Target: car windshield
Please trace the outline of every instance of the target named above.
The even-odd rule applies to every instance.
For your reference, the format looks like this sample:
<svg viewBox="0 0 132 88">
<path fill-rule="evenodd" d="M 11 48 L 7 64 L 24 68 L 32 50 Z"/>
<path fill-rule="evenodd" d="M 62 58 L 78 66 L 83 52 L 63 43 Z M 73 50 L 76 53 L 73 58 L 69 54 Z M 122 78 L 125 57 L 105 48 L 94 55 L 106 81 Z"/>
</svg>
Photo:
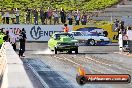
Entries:
<svg viewBox="0 0 132 88">
<path fill-rule="evenodd" d="M 71 34 L 55 34 L 55 37 L 56 39 L 60 39 L 60 37 L 67 36 L 73 38 L 73 35 Z"/>
</svg>

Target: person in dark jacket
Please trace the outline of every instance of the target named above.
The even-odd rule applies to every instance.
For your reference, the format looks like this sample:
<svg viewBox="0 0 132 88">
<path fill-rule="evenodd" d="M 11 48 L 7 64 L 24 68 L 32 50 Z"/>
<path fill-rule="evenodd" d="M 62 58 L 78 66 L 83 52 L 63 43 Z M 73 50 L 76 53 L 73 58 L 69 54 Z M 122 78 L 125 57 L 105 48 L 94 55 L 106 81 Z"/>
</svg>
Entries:
<svg viewBox="0 0 132 88">
<path fill-rule="evenodd" d="M 37 25 L 38 25 L 38 13 L 37 9 L 34 9 L 33 13 L 34 17 L 34 24 Z"/>
<path fill-rule="evenodd" d="M 44 16 L 44 12 L 42 7 L 40 10 L 40 17 L 42 25 L 44 25 L 44 20 L 45 22 Z"/>
<path fill-rule="evenodd" d="M 25 44 L 27 36 L 26 38 L 26 32 L 24 28 L 23 27 L 22 31 L 20 31 L 19 39 L 20 43 L 20 44 L 19 57 L 24 57 L 24 55 L 23 55 L 25 51 Z"/>
<path fill-rule="evenodd" d="M 5 36 L 3 39 L 5 42 L 9 42 L 10 40 L 9 35 L 9 31 L 6 31 Z"/>
<path fill-rule="evenodd" d="M 66 14 L 63 8 L 60 13 L 61 19 L 61 21 L 64 25 L 66 21 Z"/>
</svg>

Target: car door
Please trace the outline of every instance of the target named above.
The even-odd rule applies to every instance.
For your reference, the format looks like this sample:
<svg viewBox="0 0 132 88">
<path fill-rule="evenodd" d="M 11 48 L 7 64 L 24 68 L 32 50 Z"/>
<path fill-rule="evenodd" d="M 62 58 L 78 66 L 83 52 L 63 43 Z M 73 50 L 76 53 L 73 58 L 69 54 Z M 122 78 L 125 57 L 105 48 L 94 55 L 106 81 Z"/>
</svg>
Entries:
<svg viewBox="0 0 132 88">
<path fill-rule="evenodd" d="M 92 39 L 96 41 L 100 41 L 99 35 L 97 34 L 91 34 Z"/>
<path fill-rule="evenodd" d="M 78 40 L 82 40 L 83 36 L 80 32 L 73 32 L 73 34 L 74 38 Z"/>
<path fill-rule="evenodd" d="M 73 33 L 75 40 L 76 38 L 79 42 L 80 43 L 84 43 L 86 39 L 86 37 L 80 32 L 75 32 Z"/>
</svg>

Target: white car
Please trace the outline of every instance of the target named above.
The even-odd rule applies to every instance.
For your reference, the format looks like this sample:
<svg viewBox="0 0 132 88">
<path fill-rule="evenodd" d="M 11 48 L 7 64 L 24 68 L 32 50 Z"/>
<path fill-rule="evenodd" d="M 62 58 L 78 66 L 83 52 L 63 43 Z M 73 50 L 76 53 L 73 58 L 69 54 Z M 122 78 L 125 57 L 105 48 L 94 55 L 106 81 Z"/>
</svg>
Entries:
<svg viewBox="0 0 132 88">
<path fill-rule="evenodd" d="M 79 43 L 84 43 L 88 45 L 93 45 L 91 46 L 96 45 L 105 45 L 110 43 L 110 39 L 107 37 L 102 36 L 104 35 L 94 34 L 89 32 L 83 31 L 72 31 L 70 32 L 73 36 L 73 37 L 79 41 Z"/>
</svg>

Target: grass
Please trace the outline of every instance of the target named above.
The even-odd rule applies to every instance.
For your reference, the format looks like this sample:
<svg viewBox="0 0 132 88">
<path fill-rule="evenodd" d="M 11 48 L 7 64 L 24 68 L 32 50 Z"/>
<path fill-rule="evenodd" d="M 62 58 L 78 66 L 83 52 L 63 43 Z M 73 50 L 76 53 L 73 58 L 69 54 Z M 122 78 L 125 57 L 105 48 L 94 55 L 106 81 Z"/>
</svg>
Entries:
<svg viewBox="0 0 132 88">
<path fill-rule="evenodd" d="M 54 8 L 58 8 L 59 10 L 62 6 L 65 10 L 75 10 L 77 9 L 89 11 L 90 10 L 96 10 L 105 8 L 114 4 L 118 2 L 120 0 L 61 0 L 63 1 L 57 0 L 1 0 L 0 3 L 0 8 L 18 8 L 25 9 L 26 7 L 33 8 L 37 8 L 44 7 L 42 8 L 47 9 L 49 7 Z"/>
<path fill-rule="evenodd" d="M 42 6 L 44 10 L 47 10 L 48 6 L 49 7 L 53 9 L 53 8 L 56 9 L 54 8 L 60 9 L 61 7 L 65 9 L 64 10 L 68 11 L 71 10 L 76 10 L 78 9 L 82 11 L 93 11 L 103 9 L 110 6 L 114 5 L 114 4 L 119 2 L 119 0 L 0 0 L 0 8 L 5 8 L 9 10 L 11 10 L 11 8 L 19 8 L 21 11 L 21 18 L 20 16 L 21 23 L 24 23 L 24 18 L 25 10 L 28 6 L 28 8 L 33 8 L 31 9 L 37 8 L 39 10 Z M 39 21 L 40 23 L 40 20 Z"/>
</svg>

